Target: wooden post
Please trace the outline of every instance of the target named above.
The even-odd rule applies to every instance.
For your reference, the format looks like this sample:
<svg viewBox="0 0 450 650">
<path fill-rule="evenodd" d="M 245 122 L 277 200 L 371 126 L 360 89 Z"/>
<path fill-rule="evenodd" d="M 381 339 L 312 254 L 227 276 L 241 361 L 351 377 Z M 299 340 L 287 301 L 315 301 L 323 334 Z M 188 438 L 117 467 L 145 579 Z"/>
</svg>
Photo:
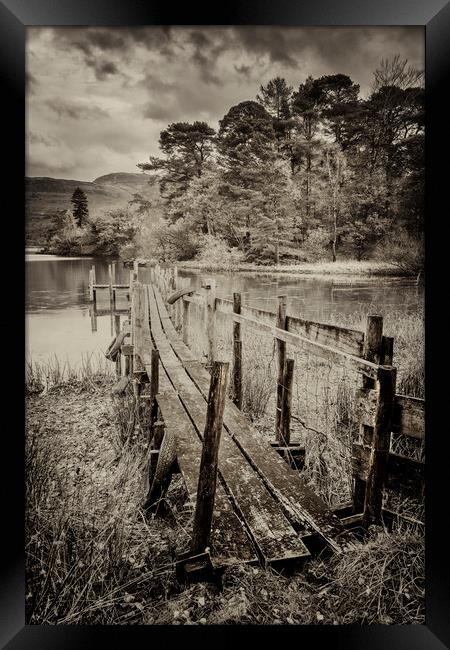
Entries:
<svg viewBox="0 0 450 650">
<path fill-rule="evenodd" d="M 97 329 L 97 318 L 95 306 L 95 302 L 94 304 L 90 305 L 90 309 L 91 327 L 91 331 L 96 333 Z"/>
<path fill-rule="evenodd" d="M 294 372 L 294 359 L 289 358 L 285 361 L 283 377 L 283 384 L 282 403 L 280 429 L 280 435 L 279 442 L 283 445 L 289 445 L 290 441 L 290 428 L 292 405 L 292 392 Z"/>
<path fill-rule="evenodd" d="M 387 463 L 389 451 L 392 425 L 392 417 L 396 386 L 396 369 L 391 367 L 380 367 L 377 384 L 378 400 L 370 455 L 364 504 L 363 525 L 378 524 L 382 522 L 383 491 L 386 475 Z"/>
<path fill-rule="evenodd" d="M 93 280 L 92 269 L 90 269 L 89 272 L 89 299 L 92 303 L 93 299 Z"/>
<path fill-rule="evenodd" d="M 156 421 L 153 426 L 153 438 L 152 449 L 156 451 L 156 450 L 160 450 L 164 434 L 164 423 L 161 421 Z M 150 467 L 151 473 L 151 477 L 153 477 L 155 473 L 158 460 L 158 454 L 152 454 L 151 457 Z"/>
<path fill-rule="evenodd" d="M 117 377 L 121 377 L 121 353 L 120 349 L 119 349 L 116 360 L 116 373 Z M 118 336 L 120 332 L 120 314 L 116 314 L 115 317 L 115 332 L 116 336 Z"/>
<path fill-rule="evenodd" d="M 112 284 L 113 286 L 112 268 L 112 264 L 109 264 L 108 267 L 109 284 L 110 302 L 111 304 L 113 301 L 113 291 Z"/>
<path fill-rule="evenodd" d="M 190 315 L 190 303 L 182 297 L 183 310 L 182 319 L 182 335 L 183 341 L 187 346 L 189 343 L 189 337 Z"/>
<path fill-rule="evenodd" d="M 96 274 L 95 265 L 92 265 L 91 269 L 92 275 L 92 299 L 96 304 L 96 287 L 95 289 L 96 281 Z"/>
<path fill-rule="evenodd" d="M 277 394 L 276 413 L 275 434 L 276 440 L 280 441 L 281 431 L 280 433 L 281 421 L 282 402 L 283 390 L 284 368 L 286 357 L 286 343 L 278 339 L 276 340 L 277 352 L 278 373 L 277 380 Z M 283 295 L 278 297 L 278 309 L 276 327 L 280 329 L 286 329 L 286 318 L 287 296 Z"/>
<path fill-rule="evenodd" d="M 216 315 L 216 285 L 214 279 L 207 279 L 204 286 L 206 293 L 206 330 L 208 342 L 208 364 L 212 365 L 216 357 L 217 348 L 215 327 Z"/>
<path fill-rule="evenodd" d="M 95 265 L 92 265 L 91 269 L 92 271 L 93 285 L 97 284 L 96 283 L 96 274 Z"/>
<path fill-rule="evenodd" d="M 382 336 L 382 342 L 381 357 L 380 361 L 381 365 L 392 366 L 393 362 L 393 356 L 394 338 L 392 337 Z"/>
<path fill-rule="evenodd" d="M 368 315 L 367 318 L 362 357 L 367 360 L 374 363 L 380 363 L 381 361 L 383 334 L 383 319 L 381 315 Z M 363 513 L 364 508 L 366 489 L 366 482 L 355 475 L 354 480 L 353 503 L 353 510 L 355 514 Z M 373 427 L 361 424 L 359 431 L 359 442 L 365 446 L 372 446 Z M 363 375 L 363 388 L 367 389 L 371 389 L 375 387 L 375 380 Z"/>
<path fill-rule="evenodd" d="M 238 322 L 233 322 L 233 401 L 238 408 L 242 410 L 242 351 L 241 324 Z M 233 293 L 233 313 L 241 315 L 241 293 Z"/>
<path fill-rule="evenodd" d="M 193 533 L 191 551 L 193 555 L 203 553 L 209 545 L 216 487 L 218 463 L 218 454 L 223 422 L 223 415 L 227 390 L 228 368 L 228 362 L 214 362 L 212 369 L 205 428 L 203 439 L 203 445 L 198 484 L 196 507 L 194 516 Z"/>
<path fill-rule="evenodd" d="M 112 281 L 113 285 L 116 284 L 116 264 L 114 261 L 111 265 L 112 277 Z"/>
<path fill-rule="evenodd" d="M 151 366 L 150 389 L 150 395 L 151 413 L 150 417 L 151 421 L 151 426 L 152 428 L 157 419 L 157 413 L 158 409 L 156 400 L 156 396 L 159 391 L 159 351 L 155 349 L 152 349 L 151 354 Z"/>
</svg>

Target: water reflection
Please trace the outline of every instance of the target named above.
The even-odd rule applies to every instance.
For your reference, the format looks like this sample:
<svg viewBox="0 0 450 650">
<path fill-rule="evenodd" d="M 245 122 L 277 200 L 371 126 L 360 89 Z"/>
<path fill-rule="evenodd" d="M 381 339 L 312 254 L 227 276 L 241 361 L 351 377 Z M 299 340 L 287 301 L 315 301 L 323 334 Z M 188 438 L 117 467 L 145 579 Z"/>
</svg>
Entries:
<svg viewBox="0 0 450 650">
<path fill-rule="evenodd" d="M 118 322 L 110 312 L 109 290 L 98 290 L 95 312 L 89 300 L 88 279 L 90 267 L 95 263 L 97 284 L 108 284 L 108 260 L 89 258 L 68 258 L 35 254 L 26 256 L 26 298 L 27 354 L 40 361 L 55 355 L 74 364 L 78 363 L 82 354 L 102 353 L 107 349 Z M 276 307 L 276 295 L 288 294 L 288 314 L 314 320 L 333 321 L 333 313 L 350 314 L 369 304 L 375 304 L 381 311 L 397 309 L 414 312 L 423 303 L 423 291 L 409 280 L 379 278 L 362 281 L 356 278 L 350 286 L 342 280 L 305 277 L 256 276 L 249 274 L 205 273 L 180 271 L 179 275 L 190 279 L 195 286 L 200 287 L 202 277 L 212 277 L 216 278 L 217 292 L 220 297 L 232 298 L 233 291 L 241 292 L 244 304 L 274 311 Z M 128 304 L 126 290 L 118 291 L 116 306 L 119 317 L 124 320 Z M 130 271 L 119 261 L 116 265 L 116 283 L 128 284 Z M 140 267 L 139 279 L 144 282 L 150 282 L 150 269 Z"/>
</svg>

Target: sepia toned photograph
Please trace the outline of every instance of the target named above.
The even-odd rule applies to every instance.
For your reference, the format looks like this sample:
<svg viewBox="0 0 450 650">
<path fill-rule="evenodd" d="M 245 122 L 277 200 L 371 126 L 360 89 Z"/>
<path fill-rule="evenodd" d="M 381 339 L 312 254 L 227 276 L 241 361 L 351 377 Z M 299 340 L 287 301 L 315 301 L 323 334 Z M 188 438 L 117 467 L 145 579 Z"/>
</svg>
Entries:
<svg viewBox="0 0 450 650">
<path fill-rule="evenodd" d="M 25 618 L 27 625 L 320 625 L 423 625 L 425 621 L 425 250 L 425 29 L 421 26 L 167 26 L 26 27 L 26 247 Z"/>
</svg>

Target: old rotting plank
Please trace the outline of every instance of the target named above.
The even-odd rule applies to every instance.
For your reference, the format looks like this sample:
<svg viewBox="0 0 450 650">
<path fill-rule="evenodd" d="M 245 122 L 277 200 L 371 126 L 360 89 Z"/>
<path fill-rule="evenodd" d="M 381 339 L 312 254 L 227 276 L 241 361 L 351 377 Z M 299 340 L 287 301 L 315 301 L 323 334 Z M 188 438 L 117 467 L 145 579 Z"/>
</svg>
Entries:
<svg viewBox="0 0 450 650">
<path fill-rule="evenodd" d="M 269 490 L 279 501 L 286 515 L 302 533 L 307 530 L 317 532 L 337 553 L 346 543 L 342 537 L 344 530 L 339 520 L 329 509 L 323 501 L 308 488 L 297 472 L 289 467 L 271 446 L 263 441 L 244 415 L 231 401 L 227 400 L 224 417 L 224 426 L 253 468 L 259 475 Z M 194 359 L 189 350 L 184 349 L 184 359 L 179 355 L 188 374 L 206 400 L 208 395 L 210 376 L 200 362 Z M 162 318 L 166 335 L 176 352 L 186 347 L 180 340 L 170 319 Z M 161 312 L 165 316 L 163 303 L 157 291 L 154 292 Z"/>
<path fill-rule="evenodd" d="M 219 451 L 219 474 L 234 505 L 245 523 L 253 541 L 263 562 L 268 563 L 286 559 L 300 558 L 308 556 L 309 552 L 293 528 L 283 514 L 281 509 L 235 444 L 224 430 Z M 198 437 L 201 438 L 205 426 L 207 406 L 205 399 L 194 385 L 173 351 L 166 336 L 154 315 L 156 308 L 156 301 L 150 290 L 149 298 L 153 337 L 160 353 L 161 360 L 182 401 L 195 427 Z"/>
<path fill-rule="evenodd" d="M 391 489 L 398 489 L 403 488 L 420 495 L 423 489 L 425 469 L 425 464 L 415 460 L 390 452 L 387 457 L 386 488 Z M 367 479 L 370 454 L 370 449 L 354 442 L 352 449 L 352 464 L 355 474 L 362 480 L 366 481 Z"/>
<path fill-rule="evenodd" d="M 425 438 L 425 400 L 417 398 L 397 394 L 394 401 L 393 424 L 392 429 L 394 433 L 398 433 L 420 439 Z"/>
<path fill-rule="evenodd" d="M 329 324 L 305 320 L 301 318 L 291 316 L 287 316 L 287 328 L 290 332 L 298 334 L 310 340 L 330 346 L 355 356 L 361 356 L 364 337 L 364 333 L 358 330 L 354 330 Z M 276 314 L 273 312 L 252 307 L 245 307 L 242 311 L 243 315 L 252 318 L 266 318 L 273 319 L 275 325 Z M 225 299 L 217 299 L 217 303 L 219 308 L 222 313 L 232 313 L 232 301 Z"/>
</svg>

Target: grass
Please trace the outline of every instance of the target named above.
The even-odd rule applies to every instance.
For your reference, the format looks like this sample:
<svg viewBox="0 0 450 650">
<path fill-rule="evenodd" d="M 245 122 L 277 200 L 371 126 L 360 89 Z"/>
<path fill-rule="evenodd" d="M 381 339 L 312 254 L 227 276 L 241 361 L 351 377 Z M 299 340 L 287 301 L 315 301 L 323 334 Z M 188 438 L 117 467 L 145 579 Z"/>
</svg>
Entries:
<svg viewBox="0 0 450 650">
<path fill-rule="evenodd" d="M 395 276 L 406 275 L 393 265 L 385 262 L 370 260 L 357 261 L 351 260 L 332 262 L 306 262 L 295 264 L 266 265 L 242 262 L 235 264 L 230 268 L 229 263 L 213 262 L 203 262 L 195 260 L 191 261 L 177 262 L 177 268 L 182 269 L 193 269 L 205 271 L 244 272 L 250 272 L 260 274 L 284 274 L 295 275 L 304 274 L 325 275 L 386 276 Z"/>
<path fill-rule="evenodd" d="M 111 365 L 100 352 L 98 355 L 82 355 L 79 364 L 73 365 L 67 360 L 63 362 L 55 355 L 46 361 L 36 362 L 31 358 L 26 360 L 25 377 L 25 390 L 27 395 L 39 394 L 64 385 L 88 386 L 95 389 L 113 376 L 113 370 Z"/>
</svg>

